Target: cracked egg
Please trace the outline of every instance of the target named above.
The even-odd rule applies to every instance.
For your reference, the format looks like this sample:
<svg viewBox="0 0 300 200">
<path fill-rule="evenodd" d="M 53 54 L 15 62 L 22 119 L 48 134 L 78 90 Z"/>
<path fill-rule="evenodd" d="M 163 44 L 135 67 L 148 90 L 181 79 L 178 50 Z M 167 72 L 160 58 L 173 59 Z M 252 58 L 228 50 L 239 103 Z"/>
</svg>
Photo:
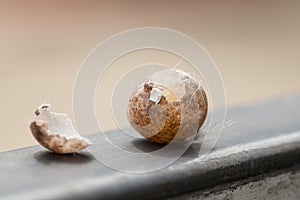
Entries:
<svg viewBox="0 0 300 200">
<path fill-rule="evenodd" d="M 171 142 L 173 139 L 178 140 L 187 139 L 192 136 L 196 136 L 198 132 L 205 120 L 207 114 L 208 104 L 207 97 L 202 84 L 191 75 L 181 70 L 175 69 L 167 69 L 155 73 L 151 75 L 141 84 L 136 87 L 129 100 L 127 116 L 131 126 L 144 137 L 153 142 L 162 144 Z"/>
<path fill-rule="evenodd" d="M 65 154 L 74 153 L 81 150 L 85 148 L 91 144 L 89 140 L 81 136 L 75 129 L 71 121 L 66 114 L 62 113 L 55 113 L 50 111 L 50 104 L 44 104 L 39 106 L 29 121 L 30 125 L 30 129 L 35 139 L 43 146 L 49 150 L 56 153 L 61 154 Z"/>
</svg>

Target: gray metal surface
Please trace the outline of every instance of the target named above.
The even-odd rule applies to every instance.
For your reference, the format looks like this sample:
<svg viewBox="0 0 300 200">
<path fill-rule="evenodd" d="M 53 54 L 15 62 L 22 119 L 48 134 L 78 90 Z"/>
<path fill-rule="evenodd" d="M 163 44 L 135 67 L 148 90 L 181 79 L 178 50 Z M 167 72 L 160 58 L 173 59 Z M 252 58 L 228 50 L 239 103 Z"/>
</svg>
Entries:
<svg viewBox="0 0 300 200">
<path fill-rule="evenodd" d="M 268 176 L 261 176 L 253 178 L 252 177 L 245 180 L 238 181 L 233 183 L 226 184 L 212 188 L 206 190 L 185 195 L 177 197 L 171 198 L 169 199 L 178 200 L 217 200 L 251 200 L 255 199 L 260 200 L 260 199 L 281 200 L 299 200 L 300 196 L 300 170 L 296 170 L 298 171 L 281 172 L 281 174 L 268 174 Z"/>
<path fill-rule="evenodd" d="M 291 169 L 299 169 L 300 161 L 300 113 L 300 95 L 296 95 L 250 106 L 231 109 L 228 113 L 228 118 L 237 121 L 235 125 L 225 130 L 214 149 L 209 155 L 198 157 L 199 145 L 194 145 L 175 163 L 171 166 L 155 172 L 142 174 L 127 174 L 110 169 L 93 158 L 87 151 L 74 155 L 59 155 L 53 154 L 37 146 L 6 152 L 0 154 L 0 199 L 7 199 L 129 199 L 137 199 L 170 198 L 204 190 L 232 182 L 248 178 Z M 132 142 L 143 151 L 150 151 L 158 146 L 140 139 L 135 141 L 121 141 L 125 143 Z M 101 134 L 90 136 L 90 140 L 104 143 L 98 146 L 100 152 L 109 152 Z M 119 137 L 120 133 L 117 131 L 109 133 L 114 137 Z M 119 157 L 126 162 L 136 162 Z"/>
</svg>

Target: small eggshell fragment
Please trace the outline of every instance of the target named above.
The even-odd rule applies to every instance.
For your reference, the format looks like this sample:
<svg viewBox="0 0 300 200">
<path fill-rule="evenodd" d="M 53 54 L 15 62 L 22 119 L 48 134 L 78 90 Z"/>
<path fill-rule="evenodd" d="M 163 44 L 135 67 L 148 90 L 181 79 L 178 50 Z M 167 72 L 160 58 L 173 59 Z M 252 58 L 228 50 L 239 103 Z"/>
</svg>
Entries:
<svg viewBox="0 0 300 200">
<path fill-rule="evenodd" d="M 85 148 L 91 144 L 89 140 L 80 136 L 75 129 L 71 121 L 65 114 L 61 113 L 56 113 L 50 112 L 50 104 L 43 104 L 35 111 L 33 117 L 29 121 L 30 125 L 30 129 L 35 139 L 43 146 L 49 150 L 56 153 L 61 154 L 65 154 L 74 153 L 81 150 Z"/>
<path fill-rule="evenodd" d="M 149 140 L 156 143 L 170 143 L 174 138 L 177 140 L 187 139 L 192 136 L 196 136 L 206 117 L 208 108 L 208 103 L 206 95 L 202 85 L 191 75 L 181 70 L 175 69 L 167 69 L 155 73 L 149 77 L 133 91 L 129 101 L 127 114 L 129 122 L 134 129 Z"/>
</svg>

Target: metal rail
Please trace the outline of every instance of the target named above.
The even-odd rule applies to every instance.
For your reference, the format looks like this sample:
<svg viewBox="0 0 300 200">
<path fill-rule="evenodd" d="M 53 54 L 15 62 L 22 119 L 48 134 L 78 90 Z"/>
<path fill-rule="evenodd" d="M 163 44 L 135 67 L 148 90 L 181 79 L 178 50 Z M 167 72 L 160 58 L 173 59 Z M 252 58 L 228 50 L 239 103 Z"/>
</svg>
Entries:
<svg viewBox="0 0 300 200">
<path fill-rule="evenodd" d="M 228 118 L 238 121 L 235 125 L 225 130 L 214 149 L 210 154 L 198 157 L 198 145 L 192 145 L 184 155 L 172 165 L 156 172 L 141 174 L 128 174 L 116 171 L 105 166 L 95 159 L 92 155 L 85 151 L 74 155 L 58 155 L 50 153 L 39 146 L 36 146 L 0 153 L 0 199 L 150 199 L 173 198 L 183 199 L 190 198 L 223 198 L 221 191 L 233 198 L 239 199 L 241 193 L 235 193 L 238 185 L 248 187 L 248 197 L 274 198 L 274 196 L 265 196 L 259 193 L 259 186 L 253 187 L 256 194 L 252 194 L 249 184 L 253 181 L 262 181 L 261 185 L 270 181 L 270 177 L 285 177 L 289 174 L 296 174 L 293 179 L 299 182 L 300 158 L 300 95 L 292 96 L 253 105 L 230 109 L 228 113 Z M 109 152 L 101 134 L 90 136 L 90 139 L 104 144 L 96 147 L 101 151 Z M 289 190 L 295 199 L 299 197 L 300 185 L 291 183 L 294 189 Z M 142 141 L 138 141 L 145 151 L 153 149 L 153 144 Z M 116 131 L 109 133 L 114 137 L 118 137 L 121 132 Z M 119 158 L 124 162 L 134 163 L 136 161 Z M 279 180 L 279 191 L 281 182 Z M 243 191 L 240 187 L 239 191 Z M 276 194 L 276 190 L 272 191 Z"/>
</svg>

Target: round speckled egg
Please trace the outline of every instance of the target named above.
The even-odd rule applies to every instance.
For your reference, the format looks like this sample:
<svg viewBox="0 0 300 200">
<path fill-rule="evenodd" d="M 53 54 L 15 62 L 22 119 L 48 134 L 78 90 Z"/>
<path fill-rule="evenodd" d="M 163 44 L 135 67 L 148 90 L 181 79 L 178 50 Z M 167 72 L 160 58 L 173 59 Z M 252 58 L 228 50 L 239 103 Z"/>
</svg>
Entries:
<svg viewBox="0 0 300 200">
<path fill-rule="evenodd" d="M 202 85 L 191 75 L 181 70 L 175 69 L 167 69 L 155 73 L 150 76 L 141 84 L 136 87 L 130 98 L 128 108 L 128 119 L 132 127 L 144 137 L 153 142 L 162 144 L 171 142 L 173 139 L 178 140 L 186 139 L 197 134 L 206 117 L 208 108 L 206 95 Z"/>
</svg>

